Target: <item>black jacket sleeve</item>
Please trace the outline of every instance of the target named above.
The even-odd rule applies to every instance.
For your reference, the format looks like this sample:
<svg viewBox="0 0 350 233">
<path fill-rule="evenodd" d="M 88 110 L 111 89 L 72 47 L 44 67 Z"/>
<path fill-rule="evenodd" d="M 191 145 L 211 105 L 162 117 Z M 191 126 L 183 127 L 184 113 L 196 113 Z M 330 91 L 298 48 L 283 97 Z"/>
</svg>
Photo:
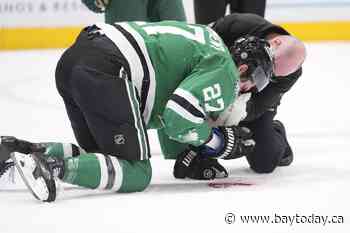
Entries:
<svg viewBox="0 0 350 233">
<path fill-rule="evenodd" d="M 291 35 L 285 30 L 279 26 L 271 23 L 258 15 L 245 13 L 247 14 L 235 13 L 224 17 L 215 22 L 212 27 L 219 35 L 223 40 L 227 47 L 231 47 L 236 39 L 247 34 L 263 38 L 271 33 L 275 33 L 283 35 Z M 279 78 L 277 77 L 278 82 L 271 82 L 264 90 L 259 93 L 253 94 L 247 106 L 247 116 L 243 121 L 252 121 L 260 117 L 265 112 L 269 110 L 274 109 L 279 105 L 282 95 L 290 89 L 302 74 L 302 68 L 287 76 Z"/>
</svg>

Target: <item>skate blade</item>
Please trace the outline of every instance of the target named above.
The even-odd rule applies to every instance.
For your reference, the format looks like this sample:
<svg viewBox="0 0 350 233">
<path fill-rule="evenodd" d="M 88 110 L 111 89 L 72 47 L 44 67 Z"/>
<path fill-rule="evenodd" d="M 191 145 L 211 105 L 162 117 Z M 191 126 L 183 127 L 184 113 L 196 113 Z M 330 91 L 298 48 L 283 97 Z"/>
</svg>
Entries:
<svg viewBox="0 0 350 233">
<path fill-rule="evenodd" d="M 55 184 L 53 179 L 49 180 L 45 180 L 45 179 L 42 175 L 37 177 L 34 176 L 34 170 L 39 166 L 36 161 L 33 157 L 33 155 L 26 155 L 15 153 L 11 156 L 17 169 L 24 182 L 27 187 L 31 192 L 36 199 L 47 202 L 54 201 L 56 196 L 51 193 L 48 187 L 51 187 Z"/>
</svg>

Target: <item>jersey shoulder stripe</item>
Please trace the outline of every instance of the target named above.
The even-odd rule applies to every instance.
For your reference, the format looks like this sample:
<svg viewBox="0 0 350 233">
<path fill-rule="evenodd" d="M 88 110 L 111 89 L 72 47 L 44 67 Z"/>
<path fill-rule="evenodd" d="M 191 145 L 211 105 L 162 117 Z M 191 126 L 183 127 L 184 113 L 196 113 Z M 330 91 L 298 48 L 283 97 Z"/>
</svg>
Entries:
<svg viewBox="0 0 350 233">
<path fill-rule="evenodd" d="M 166 108 L 171 110 L 176 113 L 176 114 L 189 121 L 196 124 L 201 124 L 204 122 L 204 118 L 200 117 L 197 116 L 193 114 L 185 108 L 176 102 L 172 100 L 169 100 L 166 106 Z"/>
<path fill-rule="evenodd" d="M 189 92 L 183 89 L 179 88 L 177 88 L 171 97 L 166 107 L 172 110 L 183 118 L 196 124 L 203 123 L 206 115 L 203 109 L 200 105 L 198 99 Z"/>
<path fill-rule="evenodd" d="M 178 95 L 174 94 L 173 94 L 170 99 L 175 102 L 179 105 L 181 106 L 185 109 L 191 114 L 197 117 L 199 117 L 203 118 L 206 116 L 203 113 L 188 101 L 184 98 Z"/>
<path fill-rule="evenodd" d="M 199 111 L 204 117 L 205 113 L 203 109 L 200 105 L 200 103 L 198 99 L 194 96 L 193 97 L 192 93 L 186 90 L 181 88 L 177 88 L 174 93 L 176 95 L 180 96 L 186 100 L 198 111 Z"/>
<path fill-rule="evenodd" d="M 205 114 L 206 115 L 203 109 L 200 105 L 200 104 L 199 100 L 188 91 L 181 88 L 177 88 L 171 97 L 172 100 L 177 103 L 193 115 L 198 117 L 205 118 Z"/>
</svg>

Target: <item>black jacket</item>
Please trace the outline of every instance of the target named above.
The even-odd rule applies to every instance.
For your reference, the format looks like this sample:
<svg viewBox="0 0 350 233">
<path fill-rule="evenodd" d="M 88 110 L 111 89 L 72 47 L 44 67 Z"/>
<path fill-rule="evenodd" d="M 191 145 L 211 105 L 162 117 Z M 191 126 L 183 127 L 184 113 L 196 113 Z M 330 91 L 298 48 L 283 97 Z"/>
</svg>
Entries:
<svg viewBox="0 0 350 233">
<path fill-rule="evenodd" d="M 245 14 L 235 13 L 220 19 L 214 23 L 212 27 L 224 41 L 227 47 L 231 47 L 236 39 L 247 34 L 263 38 L 272 33 L 277 33 L 283 35 L 289 35 L 289 33 L 281 27 L 273 24 L 258 15 L 252 14 Z M 269 83 L 265 89 L 258 93 L 253 94 L 247 106 L 247 112 L 248 114 L 244 121 L 252 121 L 258 118 L 267 111 L 275 110 L 280 102 L 282 95 L 290 89 L 301 75 L 303 70 L 300 68 L 299 70 L 285 77 L 276 80 L 279 81 Z"/>
</svg>

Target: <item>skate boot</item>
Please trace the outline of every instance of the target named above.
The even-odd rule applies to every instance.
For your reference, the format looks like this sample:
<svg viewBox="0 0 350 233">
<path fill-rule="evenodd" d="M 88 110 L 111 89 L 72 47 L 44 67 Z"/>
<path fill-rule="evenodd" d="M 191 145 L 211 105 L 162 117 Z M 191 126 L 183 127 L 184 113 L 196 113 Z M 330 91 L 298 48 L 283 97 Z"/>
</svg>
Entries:
<svg viewBox="0 0 350 233">
<path fill-rule="evenodd" d="M 29 189 L 36 199 L 46 202 L 50 202 L 55 201 L 56 197 L 56 178 L 62 178 L 64 173 L 64 160 L 52 157 L 47 157 L 41 153 L 35 153 L 26 155 L 24 154 L 16 153 L 11 156 L 19 173 L 27 187 Z"/>
<path fill-rule="evenodd" d="M 0 177 L 7 172 L 10 168 L 14 166 L 14 163 L 11 158 L 15 151 L 23 154 L 27 154 L 37 152 L 43 152 L 47 149 L 46 148 L 44 144 L 37 143 L 33 143 L 26 141 L 18 139 L 12 136 L 0 136 Z"/>
<path fill-rule="evenodd" d="M 287 140 L 285 127 L 284 126 L 279 120 L 274 120 L 273 123 L 273 128 L 282 136 L 285 141 L 287 145 L 285 152 L 278 165 L 279 166 L 288 166 L 293 162 L 293 158 L 294 158 L 293 152 Z"/>
</svg>

